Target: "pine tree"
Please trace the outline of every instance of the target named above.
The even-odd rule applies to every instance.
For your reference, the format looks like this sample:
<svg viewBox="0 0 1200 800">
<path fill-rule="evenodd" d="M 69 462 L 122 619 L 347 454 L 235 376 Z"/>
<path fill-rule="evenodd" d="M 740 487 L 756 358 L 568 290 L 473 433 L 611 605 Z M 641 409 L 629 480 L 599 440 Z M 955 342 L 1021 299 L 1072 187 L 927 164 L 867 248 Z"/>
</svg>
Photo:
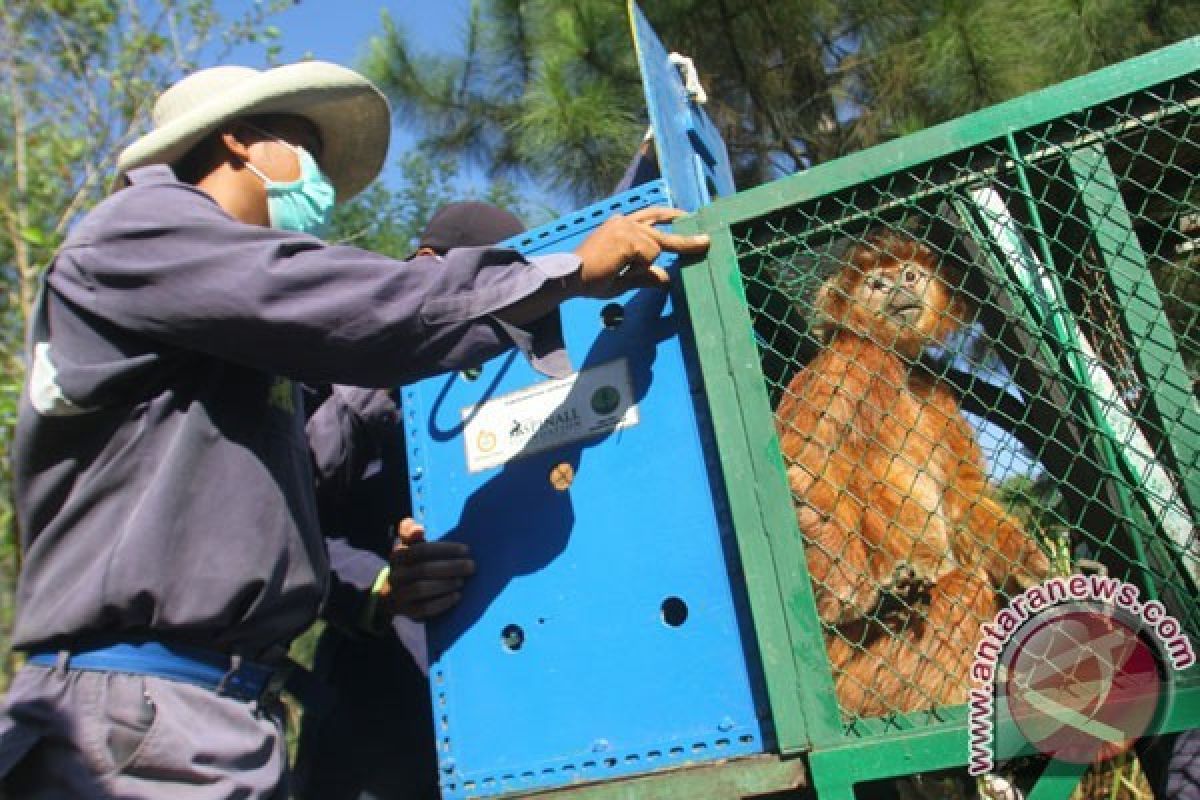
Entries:
<svg viewBox="0 0 1200 800">
<path fill-rule="evenodd" d="M 578 0 L 568 3 L 514 0 L 497 0 L 472 7 L 463 56 L 454 58 L 428 56 L 415 51 L 404 32 L 384 13 L 382 34 L 373 40 L 363 69 L 389 93 L 401 124 L 412 124 L 422 134 L 423 144 L 431 153 L 459 158 L 486 169 L 490 176 L 524 175 L 550 189 L 562 189 L 580 197 L 606 192 L 618 178 L 645 126 L 637 111 L 641 106 L 640 89 L 625 30 L 617 25 L 621 4 L 612 0 Z"/>
<path fill-rule="evenodd" d="M 941 0 L 850 0 L 847 11 L 856 21 L 852 26 L 860 37 L 860 50 L 853 57 L 863 91 L 856 101 L 862 111 L 863 143 L 902 135 L 1138 55 L 1200 32 L 1200 5 L 1191 0 Z"/>
<path fill-rule="evenodd" d="M 764 0 L 646 0 L 644 10 L 667 47 L 693 57 L 711 99 L 707 108 L 727 143 L 739 187 L 748 187 L 1074 76 L 1200 32 L 1200 5 L 1194 0 L 815 0 L 799 4 Z M 474 0 L 461 57 L 424 56 L 386 15 L 383 34 L 373 40 L 366 67 L 392 97 L 400 124 L 414 128 L 435 153 L 466 159 L 494 174 L 525 177 L 545 187 L 563 190 L 582 202 L 607 194 L 634 152 L 647 122 L 622 0 Z"/>
</svg>

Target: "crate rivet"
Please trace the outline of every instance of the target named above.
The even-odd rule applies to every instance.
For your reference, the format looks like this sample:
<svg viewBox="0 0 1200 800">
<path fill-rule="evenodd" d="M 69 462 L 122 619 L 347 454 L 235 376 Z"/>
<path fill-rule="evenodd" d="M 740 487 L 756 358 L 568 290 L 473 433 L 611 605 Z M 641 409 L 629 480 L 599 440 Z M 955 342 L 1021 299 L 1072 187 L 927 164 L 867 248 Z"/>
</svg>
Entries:
<svg viewBox="0 0 1200 800">
<path fill-rule="evenodd" d="M 734 720 L 726 715 L 719 723 L 717 727 L 720 732 L 728 732 L 732 730 L 736 727 Z"/>
<path fill-rule="evenodd" d="M 571 464 L 563 462 L 555 466 L 550 472 L 549 481 L 554 488 L 559 491 L 564 491 L 570 487 L 574 478 L 574 470 Z"/>
<path fill-rule="evenodd" d="M 592 752 L 607 752 L 611 747 L 610 743 L 604 739 L 599 739 L 592 743 Z"/>
</svg>

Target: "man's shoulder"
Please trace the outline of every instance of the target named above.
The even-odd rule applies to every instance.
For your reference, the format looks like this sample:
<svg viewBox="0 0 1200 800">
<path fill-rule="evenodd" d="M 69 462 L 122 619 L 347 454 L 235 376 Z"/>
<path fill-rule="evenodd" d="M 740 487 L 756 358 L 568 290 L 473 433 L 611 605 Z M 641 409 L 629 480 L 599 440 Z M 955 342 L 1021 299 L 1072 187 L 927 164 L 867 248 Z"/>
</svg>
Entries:
<svg viewBox="0 0 1200 800">
<path fill-rule="evenodd" d="M 232 221 L 206 193 L 175 178 L 169 167 L 157 166 L 135 170 L 139 175 L 131 176 L 131 184 L 108 196 L 83 217 L 68 236 L 64 246 L 88 244 L 148 228 L 160 229 L 177 225 L 187 220 L 206 220 L 218 224 Z"/>
</svg>

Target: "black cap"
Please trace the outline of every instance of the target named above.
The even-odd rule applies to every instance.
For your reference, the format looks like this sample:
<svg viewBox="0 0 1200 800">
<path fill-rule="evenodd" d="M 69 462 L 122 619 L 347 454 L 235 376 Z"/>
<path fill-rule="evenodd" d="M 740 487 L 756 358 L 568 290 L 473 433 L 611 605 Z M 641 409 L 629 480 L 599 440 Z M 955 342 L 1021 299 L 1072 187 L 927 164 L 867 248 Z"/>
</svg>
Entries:
<svg viewBox="0 0 1200 800">
<path fill-rule="evenodd" d="M 505 210 L 487 203 L 479 202 L 458 202 L 444 205 L 435 212 L 420 237 L 418 247 L 429 248 L 440 254 L 454 248 L 489 246 L 524 232 L 526 227 L 517 217 Z"/>
</svg>

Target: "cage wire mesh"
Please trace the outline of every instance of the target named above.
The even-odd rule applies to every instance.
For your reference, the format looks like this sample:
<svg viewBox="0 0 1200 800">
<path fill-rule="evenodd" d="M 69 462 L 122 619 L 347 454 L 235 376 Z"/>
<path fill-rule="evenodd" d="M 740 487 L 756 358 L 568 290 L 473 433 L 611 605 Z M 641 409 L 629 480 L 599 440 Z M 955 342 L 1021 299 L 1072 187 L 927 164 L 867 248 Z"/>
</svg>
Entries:
<svg viewBox="0 0 1200 800">
<path fill-rule="evenodd" d="M 931 713 L 964 702 L 976 631 L 1012 593 L 1047 576 L 1083 570 L 1138 585 L 1143 598 L 1161 600 L 1194 640 L 1200 631 L 1196 586 L 1200 571 L 1194 463 L 1180 463 L 1180 453 L 1196 450 L 1196 406 L 1200 375 L 1200 219 L 1196 211 L 1200 86 L 1193 75 L 734 225 L 731 230 L 781 444 L 843 718 L 850 721 L 905 712 Z"/>
</svg>

